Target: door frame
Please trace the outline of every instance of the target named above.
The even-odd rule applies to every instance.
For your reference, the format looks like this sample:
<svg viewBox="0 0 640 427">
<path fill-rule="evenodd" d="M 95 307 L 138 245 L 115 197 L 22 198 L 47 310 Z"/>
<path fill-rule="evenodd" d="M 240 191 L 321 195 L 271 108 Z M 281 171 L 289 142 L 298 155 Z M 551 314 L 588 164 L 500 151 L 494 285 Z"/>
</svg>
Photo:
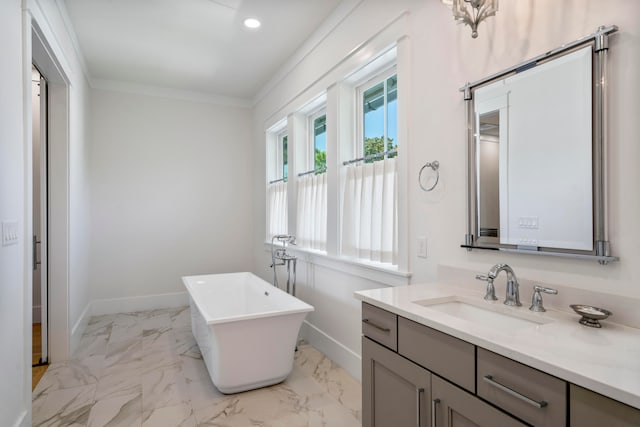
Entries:
<svg viewBox="0 0 640 427">
<path fill-rule="evenodd" d="M 32 63 L 36 66 L 48 82 L 47 110 L 48 114 L 48 240 L 48 310 L 49 362 L 68 360 L 70 355 L 69 283 L 70 279 L 69 232 L 70 193 L 69 182 L 69 67 L 44 14 L 37 2 L 26 0 L 23 15 L 23 76 L 31 75 Z M 33 236 L 32 221 L 32 188 L 33 182 L 31 114 L 32 108 L 30 85 L 24 85 L 25 132 L 25 214 L 25 236 Z M 28 324 L 28 355 L 31 351 L 32 287 L 32 265 L 33 243 L 25 244 L 25 288 L 27 295 L 25 301 Z M 31 373 L 29 369 L 29 385 Z"/>
</svg>

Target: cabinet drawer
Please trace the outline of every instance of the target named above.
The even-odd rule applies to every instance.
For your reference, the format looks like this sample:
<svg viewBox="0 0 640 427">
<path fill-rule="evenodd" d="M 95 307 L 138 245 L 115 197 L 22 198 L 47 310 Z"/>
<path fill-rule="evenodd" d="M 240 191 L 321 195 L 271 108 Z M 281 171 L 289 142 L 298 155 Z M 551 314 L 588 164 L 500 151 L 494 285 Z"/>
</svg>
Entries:
<svg viewBox="0 0 640 427">
<path fill-rule="evenodd" d="M 377 342 L 397 352 L 397 315 L 366 303 L 362 303 L 362 331 L 364 335 Z"/>
<path fill-rule="evenodd" d="M 570 427 L 600 427 L 605 426 L 628 427 L 636 427 L 640 425 L 640 410 L 572 384 L 570 386 Z"/>
<path fill-rule="evenodd" d="M 436 376 L 432 376 L 432 398 L 431 402 L 432 412 L 431 427 L 437 427 L 525 427 L 524 424 L 459 388 L 452 385 Z"/>
<path fill-rule="evenodd" d="M 404 318 L 400 317 L 398 321 L 398 352 L 404 356 L 433 372 L 464 388 L 472 393 L 475 393 L 475 346 L 466 342 Z"/>
<path fill-rule="evenodd" d="M 567 390 L 566 382 L 530 367 L 488 351 L 478 347 L 477 360 L 477 395 L 528 423 L 538 426 L 566 426 Z"/>
</svg>

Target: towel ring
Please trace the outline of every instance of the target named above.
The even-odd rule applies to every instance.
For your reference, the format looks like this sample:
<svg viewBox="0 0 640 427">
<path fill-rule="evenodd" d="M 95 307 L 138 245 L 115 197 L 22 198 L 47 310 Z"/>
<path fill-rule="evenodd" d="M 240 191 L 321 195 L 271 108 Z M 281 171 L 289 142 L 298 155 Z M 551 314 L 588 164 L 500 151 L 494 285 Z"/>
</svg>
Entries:
<svg viewBox="0 0 640 427">
<path fill-rule="evenodd" d="M 427 162 L 420 170 L 418 178 L 418 181 L 421 188 L 423 190 L 426 192 L 432 191 L 437 185 L 439 181 L 439 162 L 436 160 L 432 162 Z M 434 183 L 431 187 L 425 188 L 422 184 L 422 179 L 421 179 L 423 172 L 427 167 L 431 168 L 432 170 L 436 172 L 436 178 Z"/>
</svg>

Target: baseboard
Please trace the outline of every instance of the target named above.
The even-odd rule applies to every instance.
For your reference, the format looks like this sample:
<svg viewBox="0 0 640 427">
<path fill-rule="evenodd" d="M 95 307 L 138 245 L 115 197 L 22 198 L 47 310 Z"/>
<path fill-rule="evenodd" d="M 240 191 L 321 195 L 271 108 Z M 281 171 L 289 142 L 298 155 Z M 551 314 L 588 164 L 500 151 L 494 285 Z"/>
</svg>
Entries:
<svg viewBox="0 0 640 427">
<path fill-rule="evenodd" d="M 301 328 L 301 337 L 327 356 L 333 361 L 347 371 L 348 373 L 359 381 L 361 381 L 361 356 L 357 354 L 316 327 L 305 320 Z"/>
<path fill-rule="evenodd" d="M 188 292 L 173 293 L 131 297 L 93 300 L 91 303 L 91 315 L 95 316 L 100 315 L 152 310 L 157 309 L 179 307 L 189 305 Z"/>
<path fill-rule="evenodd" d="M 92 311 L 92 304 L 90 301 L 86 306 L 79 318 L 74 325 L 71 332 L 70 343 L 70 355 L 75 354 L 79 344 L 81 338 L 88 325 L 90 319 L 93 314 Z"/>
</svg>

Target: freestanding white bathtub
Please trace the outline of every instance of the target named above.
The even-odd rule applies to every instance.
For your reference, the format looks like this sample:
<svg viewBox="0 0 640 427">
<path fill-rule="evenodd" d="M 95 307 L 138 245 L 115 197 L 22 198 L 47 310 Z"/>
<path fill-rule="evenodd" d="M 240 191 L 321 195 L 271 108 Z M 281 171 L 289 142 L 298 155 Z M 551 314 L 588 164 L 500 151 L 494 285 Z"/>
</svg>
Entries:
<svg viewBox="0 0 640 427">
<path fill-rule="evenodd" d="M 192 330 L 214 385 L 223 393 L 230 394 L 275 384 L 284 380 L 292 370 L 294 353 L 299 330 L 307 312 L 314 311 L 313 307 L 277 288 L 251 273 L 232 273 L 182 277 L 190 296 Z"/>
</svg>

